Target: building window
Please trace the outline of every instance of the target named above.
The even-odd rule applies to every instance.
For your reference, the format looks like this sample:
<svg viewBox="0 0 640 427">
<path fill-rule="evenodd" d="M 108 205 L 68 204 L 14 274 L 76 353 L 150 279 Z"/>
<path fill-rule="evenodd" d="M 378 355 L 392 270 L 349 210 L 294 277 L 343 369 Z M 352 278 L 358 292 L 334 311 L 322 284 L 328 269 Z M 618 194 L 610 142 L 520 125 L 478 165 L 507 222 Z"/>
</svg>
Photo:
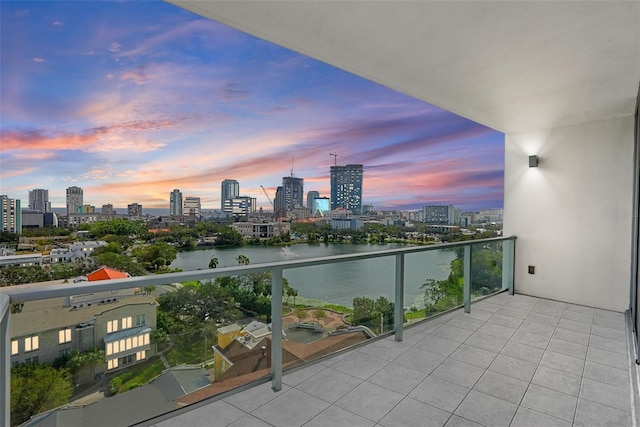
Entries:
<svg viewBox="0 0 640 427">
<path fill-rule="evenodd" d="M 136 360 L 141 361 L 139 360 L 144 360 L 146 357 L 146 351 L 141 351 L 136 353 Z"/>
<path fill-rule="evenodd" d="M 146 325 L 146 315 L 144 314 L 139 314 L 141 315 L 136 315 L 134 318 L 134 326 L 142 326 Z"/>
<path fill-rule="evenodd" d="M 35 357 L 25 359 L 23 363 L 34 364 L 38 363 L 39 359 L 39 357 L 37 356 L 33 356 Z"/>
<path fill-rule="evenodd" d="M 131 338 L 127 338 L 126 341 L 126 350 L 130 350 L 132 347 L 132 340 Z"/>
<path fill-rule="evenodd" d="M 108 360 L 108 370 L 114 369 L 118 367 L 118 359 L 110 359 L 112 360 Z"/>
<path fill-rule="evenodd" d="M 118 353 L 120 351 L 119 342 L 120 341 L 114 341 L 113 344 L 113 353 Z"/>
<path fill-rule="evenodd" d="M 118 325 L 119 321 L 117 320 L 107 321 L 107 333 L 112 333 L 118 331 Z"/>
<path fill-rule="evenodd" d="M 118 358 L 118 364 L 123 366 L 126 365 L 134 363 L 136 360 L 136 354 L 132 354 Z"/>
<path fill-rule="evenodd" d="M 59 344 L 62 344 L 71 342 L 71 329 L 64 329 L 59 331 Z"/>
<path fill-rule="evenodd" d="M 18 340 L 12 340 L 11 343 L 11 355 L 16 355 L 19 353 Z"/>
<path fill-rule="evenodd" d="M 106 346 L 106 355 L 108 356 L 112 354 L 113 352 L 113 344 L 111 343 L 107 343 Z"/>
<path fill-rule="evenodd" d="M 32 336 L 34 337 L 29 337 L 25 338 L 25 351 L 33 351 L 38 350 L 39 346 L 39 341 L 38 336 Z"/>
<path fill-rule="evenodd" d="M 130 316 L 128 317 L 122 318 L 122 329 L 127 329 L 132 327 L 132 317 Z"/>
</svg>

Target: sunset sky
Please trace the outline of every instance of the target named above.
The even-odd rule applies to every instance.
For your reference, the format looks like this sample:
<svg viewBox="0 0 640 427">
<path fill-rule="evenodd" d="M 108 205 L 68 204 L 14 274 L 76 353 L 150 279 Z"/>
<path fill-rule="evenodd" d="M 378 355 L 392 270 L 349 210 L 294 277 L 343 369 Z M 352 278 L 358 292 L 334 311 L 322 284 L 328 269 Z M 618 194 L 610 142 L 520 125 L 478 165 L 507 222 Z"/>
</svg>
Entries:
<svg viewBox="0 0 640 427">
<path fill-rule="evenodd" d="M 380 209 L 417 209 L 428 203 L 451 204 L 463 209 L 503 207 L 504 138 L 503 134 L 317 61 L 161 2 L 63 2 L 1 1 L 0 6 L 1 24 L 0 73 L 0 193 L 28 204 L 28 189 L 47 188 L 53 207 L 65 206 L 65 188 L 75 185 L 84 188 L 84 202 L 98 207 L 108 203 L 120 208 L 137 201 L 145 208 L 169 208 L 169 193 L 176 187 L 186 196 L 200 196 L 204 209 L 220 209 L 220 182 L 226 178 L 239 180 L 241 195 L 257 197 L 258 206 L 271 207 L 259 186 L 264 185 L 272 196 L 285 175 L 304 178 L 304 191 L 316 190 L 329 197 L 329 167 L 335 162 L 330 153 L 338 153 L 337 164 L 357 163 L 364 164 L 363 202 Z"/>
</svg>

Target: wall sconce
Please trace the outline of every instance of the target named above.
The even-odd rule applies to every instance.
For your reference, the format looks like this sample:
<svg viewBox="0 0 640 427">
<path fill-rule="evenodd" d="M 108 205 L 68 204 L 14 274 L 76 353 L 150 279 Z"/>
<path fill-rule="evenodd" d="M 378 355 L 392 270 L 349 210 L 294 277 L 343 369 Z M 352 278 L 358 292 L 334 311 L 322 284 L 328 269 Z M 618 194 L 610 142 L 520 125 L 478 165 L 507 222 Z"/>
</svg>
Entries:
<svg viewBox="0 0 640 427">
<path fill-rule="evenodd" d="M 539 160 L 537 155 L 533 155 L 529 156 L 529 167 L 538 167 Z"/>
</svg>

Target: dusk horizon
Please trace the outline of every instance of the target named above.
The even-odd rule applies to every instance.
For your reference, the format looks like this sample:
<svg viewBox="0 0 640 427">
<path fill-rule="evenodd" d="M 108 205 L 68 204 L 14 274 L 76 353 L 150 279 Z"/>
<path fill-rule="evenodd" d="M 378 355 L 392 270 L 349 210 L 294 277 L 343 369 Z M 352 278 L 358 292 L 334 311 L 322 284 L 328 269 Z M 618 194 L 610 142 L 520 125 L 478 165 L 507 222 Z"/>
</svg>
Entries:
<svg viewBox="0 0 640 427">
<path fill-rule="evenodd" d="M 83 187 L 85 205 L 124 207 L 136 202 L 146 209 L 168 209 L 170 191 L 179 188 L 184 196 L 201 197 L 203 210 L 220 209 L 220 182 L 232 178 L 240 182 L 240 194 L 256 198 L 258 208 L 272 209 L 260 186 L 264 186 L 272 198 L 283 177 L 293 175 L 304 179 L 304 193 L 314 190 L 329 198 L 329 169 L 333 164 L 364 164 L 363 203 L 377 210 L 415 210 L 429 204 L 444 204 L 467 210 L 503 207 L 504 134 L 318 61 L 203 18 L 164 2 L 1 2 L 0 6 L 2 27 L 0 101 L 0 193 L 19 200 L 27 207 L 29 189 L 46 188 L 53 208 L 64 208 L 66 187 Z"/>
</svg>

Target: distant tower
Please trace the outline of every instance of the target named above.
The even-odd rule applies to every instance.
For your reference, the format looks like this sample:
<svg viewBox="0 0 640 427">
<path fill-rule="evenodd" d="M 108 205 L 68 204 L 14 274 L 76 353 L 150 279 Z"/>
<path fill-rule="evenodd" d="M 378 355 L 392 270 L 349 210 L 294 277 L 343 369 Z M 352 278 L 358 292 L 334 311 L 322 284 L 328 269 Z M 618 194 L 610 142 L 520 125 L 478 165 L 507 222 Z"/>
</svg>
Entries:
<svg viewBox="0 0 640 427">
<path fill-rule="evenodd" d="M 225 211 L 225 201 L 231 199 L 237 198 L 239 195 L 239 183 L 237 180 L 229 179 L 224 179 L 221 184 L 221 211 Z"/>
<path fill-rule="evenodd" d="M 185 215 L 193 216 L 199 219 L 201 211 L 201 201 L 200 197 L 186 197 L 184 203 L 184 211 Z"/>
<path fill-rule="evenodd" d="M 19 199 L 12 199 L 5 195 L 0 195 L 0 231 L 20 234 L 22 229 L 22 214 Z"/>
<path fill-rule="evenodd" d="M 363 165 L 359 164 L 349 164 L 345 166 L 330 166 L 330 172 L 331 194 L 331 210 L 341 208 L 352 211 L 357 214 L 362 213 L 362 196 L 363 174 Z"/>
<path fill-rule="evenodd" d="M 81 187 L 73 186 L 66 189 L 66 196 L 67 218 L 72 214 L 81 212 L 83 204 L 83 191 Z"/>
<path fill-rule="evenodd" d="M 283 207 L 286 212 L 291 211 L 297 207 L 302 207 L 304 204 L 304 193 L 303 178 L 298 178 L 291 176 L 282 178 L 283 200 Z"/>
<path fill-rule="evenodd" d="M 143 215 L 142 210 L 143 208 L 141 204 L 136 203 L 132 203 L 127 206 L 127 212 L 129 217 L 140 217 Z"/>
<path fill-rule="evenodd" d="M 48 190 L 44 189 L 34 189 L 29 191 L 29 210 L 45 213 L 44 212 L 51 212 L 51 206 L 49 200 L 48 194 Z"/>
<path fill-rule="evenodd" d="M 317 191 L 309 191 L 307 194 L 307 199 L 306 208 L 313 212 L 313 200 L 320 197 L 319 192 Z"/>
<path fill-rule="evenodd" d="M 174 189 L 170 194 L 170 210 L 169 214 L 172 216 L 183 216 L 183 203 L 182 194 L 179 189 Z"/>
</svg>

